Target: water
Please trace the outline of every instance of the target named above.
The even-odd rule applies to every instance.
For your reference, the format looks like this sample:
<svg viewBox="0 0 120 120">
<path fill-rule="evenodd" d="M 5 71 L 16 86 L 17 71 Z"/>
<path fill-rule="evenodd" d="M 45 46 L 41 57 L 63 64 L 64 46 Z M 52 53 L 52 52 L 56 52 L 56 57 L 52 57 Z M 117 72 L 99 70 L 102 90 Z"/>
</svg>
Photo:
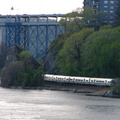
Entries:
<svg viewBox="0 0 120 120">
<path fill-rule="evenodd" d="M 107 98 L 101 97 L 85 96 L 84 94 L 68 92 L 60 91 L 40 90 L 28 90 L 12 89 L 8 89 L 0 88 L 0 120 L 119 120 L 120 115 L 120 99 Z"/>
</svg>

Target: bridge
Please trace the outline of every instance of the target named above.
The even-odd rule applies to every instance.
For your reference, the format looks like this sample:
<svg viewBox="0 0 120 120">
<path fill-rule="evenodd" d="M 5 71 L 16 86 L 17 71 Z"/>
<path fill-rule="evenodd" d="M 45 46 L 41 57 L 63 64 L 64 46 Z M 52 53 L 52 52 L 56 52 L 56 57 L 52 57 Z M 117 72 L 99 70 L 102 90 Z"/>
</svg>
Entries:
<svg viewBox="0 0 120 120">
<path fill-rule="evenodd" d="M 59 35 L 64 33 L 64 27 L 61 26 L 60 27 L 58 22 L 59 20 L 63 15 L 64 14 L 49 14 L 43 15 L 45 14 L 39 15 L 29 15 L 26 14 L 22 15 L 0 15 L 0 34 L 2 34 L 2 38 L 0 38 L 1 39 L 3 40 L 8 47 L 13 49 L 17 45 L 21 46 L 24 50 L 29 51 L 36 60 L 40 58 L 46 57 L 45 56 L 48 50 L 49 46 L 54 39 Z"/>
</svg>

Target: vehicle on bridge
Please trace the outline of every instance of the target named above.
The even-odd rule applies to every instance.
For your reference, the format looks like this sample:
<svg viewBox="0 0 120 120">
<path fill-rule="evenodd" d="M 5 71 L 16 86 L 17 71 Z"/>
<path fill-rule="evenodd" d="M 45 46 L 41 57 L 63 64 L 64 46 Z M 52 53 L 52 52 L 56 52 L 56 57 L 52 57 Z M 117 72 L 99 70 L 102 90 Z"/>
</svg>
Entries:
<svg viewBox="0 0 120 120">
<path fill-rule="evenodd" d="M 106 78 L 96 78 L 86 77 L 82 77 L 68 76 L 59 75 L 45 74 L 44 76 L 44 80 L 47 81 L 55 82 L 62 83 L 66 83 L 81 84 L 89 85 L 104 86 L 111 86 L 112 82 L 114 79 Z"/>
</svg>

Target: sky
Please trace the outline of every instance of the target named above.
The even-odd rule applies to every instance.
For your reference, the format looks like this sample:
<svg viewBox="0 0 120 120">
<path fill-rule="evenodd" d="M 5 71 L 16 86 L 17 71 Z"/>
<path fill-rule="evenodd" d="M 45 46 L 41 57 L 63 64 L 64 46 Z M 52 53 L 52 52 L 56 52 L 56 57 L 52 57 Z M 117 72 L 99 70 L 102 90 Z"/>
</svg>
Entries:
<svg viewBox="0 0 120 120">
<path fill-rule="evenodd" d="M 0 14 L 3 15 L 7 15 L 11 14 L 9 15 L 18 14 L 65 14 L 71 12 L 77 8 L 82 8 L 83 6 L 83 1 L 85 0 L 0 0 Z M 12 6 L 15 9 L 11 10 Z"/>
</svg>

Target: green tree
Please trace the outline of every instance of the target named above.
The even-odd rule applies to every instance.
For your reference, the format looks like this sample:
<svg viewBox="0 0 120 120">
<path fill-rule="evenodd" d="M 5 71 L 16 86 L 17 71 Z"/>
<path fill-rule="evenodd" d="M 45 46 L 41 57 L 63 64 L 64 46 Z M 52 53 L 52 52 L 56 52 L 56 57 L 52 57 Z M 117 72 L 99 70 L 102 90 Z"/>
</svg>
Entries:
<svg viewBox="0 0 120 120">
<path fill-rule="evenodd" d="M 110 44 L 106 44 L 103 48 L 102 46 L 101 52 L 100 55 L 101 53 L 100 60 L 100 66 L 101 76 L 112 77 L 120 77 L 119 72 L 120 74 L 120 67 L 117 66 L 120 66 L 120 43 L 114 42 Z"/>
<path fill-rule="evenodd" d="M 108 25 L 110 24 L 102 26 L 101 26 L 99 30 L 101 30 L 112 29 L 112 25 Z"/>
<path fill-rule="evenodd" d="M 60 25 L 65 27 L 65 31 L 68 35 L 68 32 L 70 34 L 80 31 L 82 28 L 83 30 L 84 25 L 83 24 L 83 20 L 82 22 L 81 17 L 78 11 L 73 11 L 75 12 L 69 13 L 67 14 L 63 16 L 63 17 L 60 21 L 59 23 Z"/>
<path fill-rule="evenodd" d="M 59 72 L 59 73 L 67 75 L 78 75 L 80 74 L 81 64 L 80 60 L 81 58 L 81 47 L 82 45 L 85 41 L 88 36 L 93 33 L 93 30 L 91 29 L 83 29 L 83 30 L 77 33 L 72 34 L 66 41 L 63 47 L 63 49 L 61 49 L 58 55 L 57 62 L 56 61 L 56 66 L 58 66 Z"/>
<path fill-rule="evenodd" d="M 22 51 L 19 56 L 20 60 L 20 61 L 13 62 L 7 66 L 3 68 L 2 72 L 1 73 L 1 86 L 5 87 L 14 86 L 28 87 L 39 86 L 43 85 L 44 78 L 43 80 L 42 77 L 43 75 L 44 77 L 43 67 L 40 68 L 38 64 L 36 64 L 36 61 L 34 60 L 33 59 L 29 52 L 23 51 Z M 35 66 L 37 65 L 37 67 Z"/>
<path fill-rule="evenodd" d="M 32 58 L 31 54 L 27 51 L 22 51 L 19 55 L 21 61 L 23 61 L 25 73 L 27 70 L 28 69 L 30 68 L 27 68 L 31 66 L 27 64 L 31 63 L 30 62 Z"/>
<path fill-rule="evenodd" d="M 108 29 L 104 30 L 101 30 L 97 32 L 94 33 L 87 38 L 86 42 L 82 47 L 82 61 L 83 65 L 82 69 L 83 73 L 84 76 L 99 77 L 119 77 L 120 67 L 119 69 L 120 63 L 120 39 L 119 41 L 120 36 L 120 32 L 114 29 Z"/>
<path fill-rule="evenodd" d="M 5 87 L 14 86 L 20 86 L 22 81 L 22 76 L 24 72 L 23 71 L 23 66 L 22 62 L 15 62 L 17 63 L 12 63 L 6 67 L 3 68 L 1 72 L 1 86 Z"/>
<path fill-rule="evenodd" d="M 72 34 L 76 32 L 80 32 L 79 31 L 86 27 L 87 29 L 90 25 L 91 28 L 90 22 L 94 20 L 95 18 L 95 17 L 93 13 L 93 9 L 88 7 L 83 9 L 79 8 L 78 8 L 72 12 L 67 14 L 64 16 L 63 17 L 60 21 L 60 25 L 64 26 L 66 29 L 66 33 L 68 33 Z M 92 26 L 93 28 L 93 25 Z"/>
<path fill-rule="evenodd" d="M 42 67 L 38 67 L 38 69 L 34 71 L 33 81 L 32 85 L 35 86 L 42 86 L 44 82 L 44 72 Z"/>
</svg>

